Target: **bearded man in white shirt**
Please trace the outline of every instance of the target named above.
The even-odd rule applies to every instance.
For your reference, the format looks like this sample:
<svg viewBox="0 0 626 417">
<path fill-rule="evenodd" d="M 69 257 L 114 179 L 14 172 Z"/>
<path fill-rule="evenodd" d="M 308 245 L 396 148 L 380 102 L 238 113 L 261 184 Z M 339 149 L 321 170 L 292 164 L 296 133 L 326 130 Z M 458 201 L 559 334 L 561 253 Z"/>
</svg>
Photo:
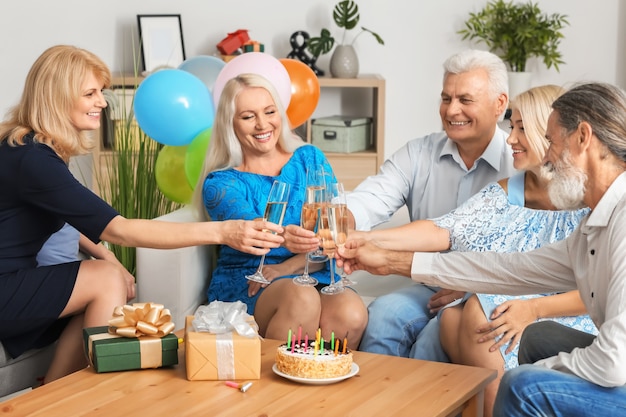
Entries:
<svg viewBox="0 0 626 417">
<path fill-rule="evenodd" d="M 529 326 L 525 331 L 520 346 L 520 360 L 528 363 L 506 373 L 501 383 L 494 409 L 494 416 L 578 415 L 603 416 L 626 415 L 626 93 L 617 87 L 600 83 L 588 83 L 574 87 L 555 101 L 546 134 L 550 146 L 544 160 L 547 175 L 553 176 L 549 186 L 551 202 L 560 209 L 573 209 L 587 205 L 592 211 L 581 223 L 578 229 L 563 241 L 527 253 L 417 253 L 390 251 L 362 241 L 351 242 L 340 254 L 344 257 L 346 271 L 364 269 L 379 275 L 400 274 L 422 283 L 475 292 L 495 292 L 516 295 L 578 289 L 588 311 L 599 330 L 598 336 L 582 335 L 575 330 L 554 323 L 540 322 Z"/>
</svg>

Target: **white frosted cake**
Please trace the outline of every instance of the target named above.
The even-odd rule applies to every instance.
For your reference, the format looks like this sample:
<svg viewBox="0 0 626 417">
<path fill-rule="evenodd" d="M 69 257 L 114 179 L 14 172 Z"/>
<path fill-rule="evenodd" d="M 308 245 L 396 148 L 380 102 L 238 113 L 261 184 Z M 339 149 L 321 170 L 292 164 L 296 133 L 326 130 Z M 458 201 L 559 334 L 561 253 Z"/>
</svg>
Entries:
<svg viewBox="0 0 626 417">
<path fill-rule="evenodd" d="M 347 349 L 343 353 L 343 348 L 338 339 L 339 349 L 332 350 L 329 343 L 325 343 L 325 348 L 315 350 L 315 341 L 310 342 L 310 346 L 306 347 L 297 343 L 292 347 L 285 344 L 278 347 L 276 355 L 276 365 L 279 371 L 285 374 L 297 377 L 313 379 L 323 379 L 339 377 L 346 375 L 351 371 L 353 360 L 352 353 Z"/>
</svg>

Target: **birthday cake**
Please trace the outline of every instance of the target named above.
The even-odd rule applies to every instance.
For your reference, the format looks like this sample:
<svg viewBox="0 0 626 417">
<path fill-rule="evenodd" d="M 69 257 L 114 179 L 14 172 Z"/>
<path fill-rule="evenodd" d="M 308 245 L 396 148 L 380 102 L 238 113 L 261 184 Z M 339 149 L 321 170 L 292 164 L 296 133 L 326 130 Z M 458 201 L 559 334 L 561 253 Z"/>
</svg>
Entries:
<svg viewBox="0 0 626 417">
<path fill-rule="evenodd" d="M 276 365 L 278 370 L 283 373 L 289 375 L 302 378 L 317 379 L 325 379 L 338 377 L 346 375 L 351 371 L 353 360 L 353 355 L 348 349 L 344 349 L 339 340 L 335 340 L 336 346 L 331 347 L 331 343 L 320 343 L 321 350 L 316 341 L 311 341 L 307 347 L 304 342 L 300 344 L 294 341 L 293 346 L 290 344 L 284 344 L 278 347 L 276 355 Z"/>
</svg>

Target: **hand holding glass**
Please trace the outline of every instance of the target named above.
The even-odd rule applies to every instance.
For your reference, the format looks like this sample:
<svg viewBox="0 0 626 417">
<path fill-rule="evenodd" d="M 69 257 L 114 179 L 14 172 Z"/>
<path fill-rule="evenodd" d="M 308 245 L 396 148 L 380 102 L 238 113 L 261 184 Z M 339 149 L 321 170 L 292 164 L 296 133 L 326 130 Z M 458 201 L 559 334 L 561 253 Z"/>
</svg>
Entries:
<svg viewBox="0 0 626 417">
<path fill-rule="evenodd" d="M 325 294 L 336 294 L 344 291 L 344 286 L 335 282 L 334 259 L 334 253 L 337 247 L 341 247 L 346 244 L 348 229 L 348 215 L 345 194 L 342 183 L 336 183 L 327 185 L 327 200 L 326 205 L 322 212 L 320 224 L 320 234 L 322 237 L 322 246 L 324 251 L 328 252 L 330 265 L 330 285 L 322 288 L 321 292 Z"/>
<path fill-rule="evenodd" d="M 280 226 L 282 224 L 286 209 L 289 195 L 290 186 L 286 183 L 275 180 L 270 191 L 263 218 L 265 220 L 276 224 Z M 260 264 L 255 273 L 251 275 L 246 275 L 246 279 L 263 284 L 271 284 L 263 275 L 262 271 L 265 259 L 265 253 L 261 258 Z"/>
</svg>

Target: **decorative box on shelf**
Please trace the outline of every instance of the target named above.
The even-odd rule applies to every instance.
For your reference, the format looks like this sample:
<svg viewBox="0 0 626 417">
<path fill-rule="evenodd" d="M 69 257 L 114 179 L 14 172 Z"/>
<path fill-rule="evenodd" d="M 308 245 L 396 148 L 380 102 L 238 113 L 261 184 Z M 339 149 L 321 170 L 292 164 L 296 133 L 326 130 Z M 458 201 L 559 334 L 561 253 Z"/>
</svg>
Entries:
<svg viewBox="0 0 626 417">
<path fill-rule="evenodd" d="M 371 132 L 372 118 L 366 117 L 332 116 L 330 117 L 319 118 L 311 120 L 312 130 L 312 143 L 324 151 L 330 152 L 347 153 L 359 152 L 367 149 L 372 146 L 372 137 Z"/>
</svg>

